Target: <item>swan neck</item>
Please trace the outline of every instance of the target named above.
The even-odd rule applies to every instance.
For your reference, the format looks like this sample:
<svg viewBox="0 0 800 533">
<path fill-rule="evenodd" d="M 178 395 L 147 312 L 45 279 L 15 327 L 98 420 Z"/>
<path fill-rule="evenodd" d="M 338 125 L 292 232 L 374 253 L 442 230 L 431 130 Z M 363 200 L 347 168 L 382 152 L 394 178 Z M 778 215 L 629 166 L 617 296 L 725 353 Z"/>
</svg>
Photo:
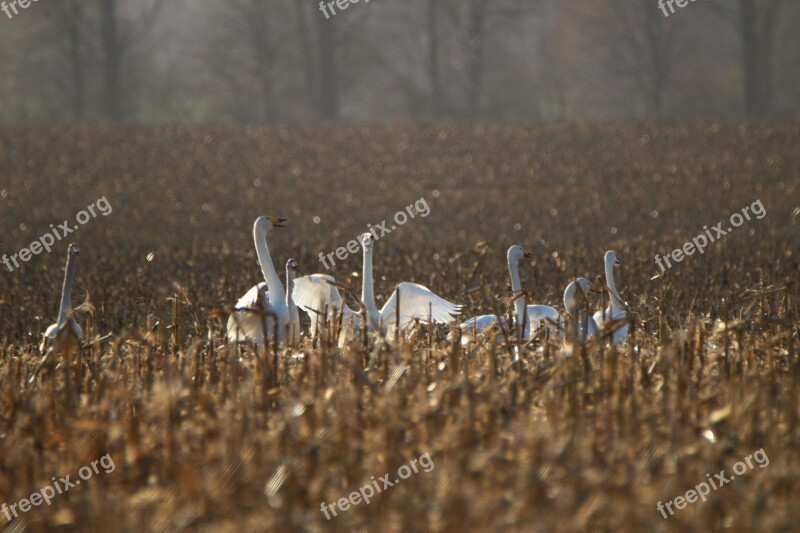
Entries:
<svg viewBox="0 0 800 533">
<path fill-rule="evenodd" d="M 63 324 L 67 319 L 72 308 L 71 293 L 76 265 L 77 264 L 76 257 L 71 250 L 68 253 L 68 257 L 65 272 L 64 282 L 63 282 L 61 299 L 58 322 L 59 326 Z"/>
<path fill-rule="evenodd" d="M 369 248 L 364 248 L 363 261 L 362 297 L 362 301 L 370 314 L 373 315 L 377 312 L 377 308 L 375 300 L 373 285 L 373 277 L 372 250 Z"/>
<path fill-rule="evenodd" d="M 571 283 L 566 289 L 563 297 L 563 301 L 564 307 L 567 312 L 570 316 L 575 316 L 576 309 L 575 300 L 575 284 Z"/>
<path fill-rule="evenodd" d="M 614 266 L 612 262 L 608 261 L 605 266 L 605 271 L 607 284 L 610 293 L 611 307 L 616 311 L 622 309 L 622 301 L 617 289 L 614 274 Z"/>
<path fill-rule="evenodd" d="M 526 308 L 526 303 L 525 298 L 520 295 L 521 289 L 522 291 L 519 273 L 518 262 L 514 261 L 509 258 L 508 265 L 511 281 L 512 290 L 515 298 L 515 313 L 517 322 L 521 325 L 524 321 L 524 316 Z"/>
<path fill-rule="evenodd" d="M 296 307 L 293 301 L 292 296 L 294 285 L 294 275 L 291 268 L 287 267 L 286 270 L 286 303 L 287 307 L 291 312 Z"/>
<path fill-rule="evenodd" d="M 265 232 L 255 228 L 254 231 L 254 239 L 258 258 L 262 274 L 267 284 L 271 296 L 275 294 L 276 298 L 270 298 L 271 301 L 280 301 L 284 300 L 286 295 L 285 291 L 273 264 L 267 244 Z"/>
</svg>

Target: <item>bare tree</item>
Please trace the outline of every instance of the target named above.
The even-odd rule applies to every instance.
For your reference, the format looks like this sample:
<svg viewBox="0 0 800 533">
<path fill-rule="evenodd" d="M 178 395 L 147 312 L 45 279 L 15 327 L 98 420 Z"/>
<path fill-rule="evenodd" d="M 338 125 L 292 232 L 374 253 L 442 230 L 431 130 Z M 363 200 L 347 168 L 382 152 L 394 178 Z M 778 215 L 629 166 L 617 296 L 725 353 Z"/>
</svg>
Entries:
<svg viewBox="0 0 800 533">
<path fill-rule="evenodd" d="M 441 52 L 440 47 L 440 6 L 441 0 L 427 0 L 427 22 L 426 26 L 428 34 L 429 49 L 428 53 L 429 59 L 429 70 L 431 85 L 431 94 L 432 112 L 434 117 L 438 118 L 442 116 L 444 111 L 444 103 L 446 98 L 444 85 L 442 79 L 440 61 Z"/>
<path fill-rule="evenodd" d="M 277 119 L 278 107 L 276 100 L 277 85 L 281 76 L 276 70 L 276 62 L 283 43 L 289 36 L 289 32 L 282 28 L 281 20 L 291 15 L 289 2 L 282 0 L 267 3 L 261 0 L 231 0 L 223 5 L 212 5 L 207 12 L 209 23 L 209 35 L 206 42 L 208 51 L 204 58 L 204 63 L 215 78 L 228 88 L 224 93 L 233 95 L 235 113 L 243 121 L 273 122 Z"/>
<path fill-rule="evenodd" d="M 86 48 L 87 16 L 85 3 L 78 0 L 62 0 L 62 1 L 43 4 L 43 12 L 53 23 L 59 37 L 66 40 L 68 44 L 67 48 L 58 47 L 59 52 L 64 54 L 68 66 L 70 85 L 70 103 L 71 113 L 74 120 L 83 120 L 86 116 L 86 99 L 87 83 L 86 78 L 88 69 Z"/>
<path fill-rule="evenodd" d="M 462 115 L 476 117 L 482 115 L 486 73 L 486 60 L 487 44 L 492 40 L 498 38 L 533 11 L 539 1 L 533 0 L 428 0 L 426 7 L 426 23 L 427 35 L 432 108 L 436 115 Z M 460 86 L 464 104 L 458 105 L 455 100 L 454 86 Z"/>
<path fill-rule="evenodd" d="M 772 97 L 772 79 L 773 71 L 772 64 L 777 25 L 782 7 L 786 4 L 783 0 L 739 0 L 735 3 L 728 0 L 708 4 L 710 8 L 732 24 L 736 30 L 740 41 L 743 78 L 743 96 L 745 111 L 748 115 L 757 116 L 766 114 L 769 110 Z"/>
<path fill-rule="evenodd" d="M 319 87 L 318 91 L 319 115 L 323 120 L 333 120 L 339 118 L 340 113 L 339 80 L 339 70 L 338 63 L 339 57 L 338 48 L 337 27 L 335 21 L 330 21 L 319 17 L 317 21 L 319 50 Z"/>
<path fill-rule="evenodd" d="M 608 5 L 603 5 L 588 13 L 588 25 L 602 53 L 598 57 L 608 72 L 630 82 L 637 93 L 644 95 L 651 114 L 658 118 L 665 117 L 665 96 L 671 84 L 676 58 L 687 49 L 687 42 L 679 37 L 685 19 L 674 17 L 666 19 L 650 0 L 608 0 Z"/>
<path fill-rule="evenodd" d="M 351 74 L 363 70 L 363 65 L 353 64 L 344 65 L 341 57 L 348 45 L 361 41 L 360 35 L 370 20 L 370 14 L 375 6 L 364 3 L 357 5 L 351 5 L 349 11 L 339 11 L 337 15 L 322 14 L 315 3 L 298 6 L 295 12 L 297 20 L 298 37 L 304 64 L 303 70 L 307 81 L 311 84 L 309 95 L 315 104 L 318 117 L 323 120 L 333 120 L 340 119 L 343 89 L 346 82 L 346 70 Z"/>
<path fill-rule="evenodd" d="M 131 47 L 137 43 L 148 30 L 168 0 L 154 0 L 144 7 L 142 12 L 134 16 L 133 20 L 126 24 L 122 20 L 119 11 L 119 0 L 99 0 L 100 15 L 99 28 L 100 45 L 102 52 L 102 91 L 103 113 L 104 118 L 113 121 L 123 121 L 126 117 L 125 97 L 126 93 L 123 89 L 124 60 Z"/>
</svg>

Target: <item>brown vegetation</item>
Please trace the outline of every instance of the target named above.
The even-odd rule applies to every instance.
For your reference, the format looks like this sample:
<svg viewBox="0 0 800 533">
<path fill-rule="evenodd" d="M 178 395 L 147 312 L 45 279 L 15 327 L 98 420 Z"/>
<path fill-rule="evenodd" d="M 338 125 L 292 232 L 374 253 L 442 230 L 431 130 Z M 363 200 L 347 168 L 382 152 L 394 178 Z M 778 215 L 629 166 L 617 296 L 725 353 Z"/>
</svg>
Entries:
<svg viewBox="0 0 800 533">
<path fill-rule="evenodd" d="M 668 124 L 563 124 L 534 127 L 520 124 L 331 125 L 314 128 L 154 128 L 89 126 L 8 128 L 0 132 L 0 201 L 3 211 L 3 253 L 12 253 L 101 196 L 107 196 L 114 212 L 93 220 L 69 237 L 82 247 L 73 301 L 90 303 L 77 316 L 89 340 L 114 332 L 113 342 L 85 348 L 73 370 L 78 394 L 69 395 L 59 368 L 27 384 L 40 359 L 36 346 L 45 327 L 55 319 L 66 245 L 0 277 L 0 503 L 10 504 L 109 452 L 117 467 L 28 512 L 12 527 L 114 530 L 402 530 L 423 531 L 544 530 L 793 530 L 800 510 L 798 312 L 800 123 L 712 121 Z M 386 298 L 397 280 L 415 280 L 473 312 L 489 312 L 507 296 L 506 247 L 518 242 L 536 255 L 520 269 L 532 301 L 559 303 L 564 287 L 575 275 L 601 275 L 603 251 L 614 248 L 622 260 L 618 284 L 636 314 L 631 343 L 620 351 L 591 344 L 569 356 L 557 347 L 531 346 L 515 364 L 506 345 L 456 348 L 443 339 L 446 329 L 419 335 L 398 350 L 378 349 L 377 365 L 365 372 L 362 346 L 285 349 L 278 354 L 235 353 L 224 344 L 224 309 L 259 278 L 249 228 L 259 214 L 287 217 L 289 228 L 272 232 L 270 246 L 278 265 L 294 255 L 305 273 L 324 271 L 316 255 L 332 250 L 424 195 L 431 207 L 430 216 L 408 223 L 375 244 L 376 293 Z M 655 253 L 665 253 L 759 198 L 768 212 L 656 279 Z M 427 452 L 436 466 L 327 522 L 319 508 Z M 771 460 L 665 521 L 655 508 L 762 447 Z M 357 288 L 360 257 L 353 256 L 330 272 Z"/>
</svg>

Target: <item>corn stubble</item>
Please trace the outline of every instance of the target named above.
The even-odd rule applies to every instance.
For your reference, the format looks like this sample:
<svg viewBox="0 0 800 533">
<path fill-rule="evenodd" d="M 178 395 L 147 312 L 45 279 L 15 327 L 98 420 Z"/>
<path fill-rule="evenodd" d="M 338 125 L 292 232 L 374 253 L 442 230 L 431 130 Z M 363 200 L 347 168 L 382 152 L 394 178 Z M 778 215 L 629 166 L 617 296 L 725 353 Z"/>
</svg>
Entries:
<svg viewBox="0 0 800 533">
<path fill-rule="evenodd" d="M 109 452 L 117 471 L 96 476 L 19 518 L 14 527 L 114 530 L 253 530 L 486 531 L 790 530 L 800 519 L 800 466 L 797 251 L 800 237 L 791 199 L 800 186 L 800 126 L 796 123 L 722 123 L 670 125 L 341 126 L 259 129 L 213 128 L 105 129 L 101 126 L 0 132 L 0 162 L 10 178 L 9 220 L 38 229 L 100 191 L 116 206 L 112 215 L 80 230 L 81 256 L 73 299 L 87 303 L 77 315 L 88 339 L 66 380 L 63 360 L 27 384 L 40 360 L 35 338 L 54 313 L 62 266 L 54 253 L 0 279 L 0 502 L 12 503 Z M 537 258 L 520 266 L 530 303 L 558 302 L 569 279 L 602 273 L 602 251 L 614 247 L 623 261 L 619 282 L 634 313 L 630 343 L 617 348 L 592 343 L 567 348 L 546 339 L 460 345 L 446 342 L 447 328 L 421 326 L 396 348 L 359 337 L 340 351 L 334 335 L 292 348 L 238 349 L 224 343 L 226 312 L 238 293 L 259 279 L 249 235 L 251 220 L 272 204 L 286 206 L 289 228 L 271 234 L 274 257 L 298 256 L 305 273 L 321 270 L 315 257 L 403 207 L 408 190 L 428 198 L 432 215 L 381 240 L 376 258 L 376 294 L 392 294 L 386 279 L 412 279 L 465 306 L 465 314 L 507 312 L 511 302 L 503 256 L 508 244 L 523 243 Z M 765 220 L 740 230 L 657 279 L 653 254 L 677 247 L 697 230 L 759 197 L 768 210 Z M 770 460 L 664 521 L 655 502 L 670 500 L 761 447 Z M 337 500 L 427 452 L 436 465 L 326 522 L 319 504 Z M 19 193 L 31 171 L 47 178 L 53 198 L 49 212 Z M 359 293 L 359 257 L 337 267 L 337 280 Z M 360 208 L 356 185 L 367 192 L 372 204 Z M 27 236 L 13 227 L 7 240 L 22 242 Z M 329 174 L 338 184 L 313 188 Z"/>
</svg>

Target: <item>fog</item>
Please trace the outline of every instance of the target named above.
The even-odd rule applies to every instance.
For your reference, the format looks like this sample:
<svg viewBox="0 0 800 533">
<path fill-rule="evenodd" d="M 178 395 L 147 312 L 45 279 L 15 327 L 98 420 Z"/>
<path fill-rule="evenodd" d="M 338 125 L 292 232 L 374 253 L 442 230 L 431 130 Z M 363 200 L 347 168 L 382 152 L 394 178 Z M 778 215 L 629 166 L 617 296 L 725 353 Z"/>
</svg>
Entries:
<svg viewBox="0 0 800 533">
<path fill-rule="evenodd" d="M 146 124 L 186 122 L 257 124 L 302 124 L 329 121 L 462 120 L 466 119 L 532 121 L 656 119 L 744 116 L 797 116 L 800 106 L 800 36 L 791 23 L 800 19 L 800 4 L 783 0 L 690 1 L 682 7 L 683 0 L 373 0 L 326 2 L 287 0 L 46 0 L 5 0 L 0 11 L 0 121 L 6 124 L 103 120 Z"/>
</svg>

